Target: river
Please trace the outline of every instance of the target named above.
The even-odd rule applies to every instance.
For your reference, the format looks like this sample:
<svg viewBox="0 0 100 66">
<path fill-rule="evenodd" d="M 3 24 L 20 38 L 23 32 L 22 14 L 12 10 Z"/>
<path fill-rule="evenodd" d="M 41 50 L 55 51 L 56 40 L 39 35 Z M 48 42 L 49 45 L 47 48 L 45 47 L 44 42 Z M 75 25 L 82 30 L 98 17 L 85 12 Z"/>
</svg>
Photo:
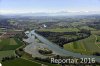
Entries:
<svg viewBox="0 0 100 66">
<path fill-rule="evenodd" d="M 78 58 L 96 58 L 94 59 L 98 62 L 100 62 L 100 57 L 99 56 L 87 55 L 83 55 L 79 53 L 75 53 L 70 51 L 65 50 L 57 45 L 51 42 L 42 36 L 36 33 L 35 34 L 35 30 L 33 30 L 29 32 L 28 37 L 32 37 L 32 35 L 34 35 L 42 42 L 51 50 L 54 52 L 55 52 L 55 54 L 63 56 L 70 56 Z M 32 40 L 32 39 L 31 38 L 31 40 Z M 92 49 L 92 48 L 91 47 L 91 49 Z"/>
</svg>

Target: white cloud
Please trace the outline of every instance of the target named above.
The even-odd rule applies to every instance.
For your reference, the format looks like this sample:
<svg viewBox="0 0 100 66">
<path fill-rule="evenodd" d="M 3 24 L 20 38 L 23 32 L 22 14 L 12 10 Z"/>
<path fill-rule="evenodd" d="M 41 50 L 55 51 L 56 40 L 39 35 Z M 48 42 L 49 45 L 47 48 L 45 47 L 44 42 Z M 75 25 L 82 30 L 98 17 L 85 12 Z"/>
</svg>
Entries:
<svg viewBox="0 0 100 66">
<path fill-rule="evenodd" d="M 41 12 L 48 13 L 56 13 L 60 12 L 73 13 L 92 13 L 90 12 L 95 13 L 100 13 L 100 11 L 85 11 L 87 10 L 82 11 L 70 10 L 65 9 L 67 10 L 63 9 L 59 10 L 61 9 L 57 10 L 53 10 L 55 9 L 51 10 L 47 9 L 43 10 L 29 10 L 31 9 L 24 10 L 26 9 L 20 10 L 2 10 L 4 9 L 0 10 L 0 14 L 12 14 L 25 13 L 37 13 Z"/>
<path fill-rule="evenodd" d="M 13 10 L 0 10 L 0 14 L 10 14 L 19 13 L 19 11 Z"/>
</svg>

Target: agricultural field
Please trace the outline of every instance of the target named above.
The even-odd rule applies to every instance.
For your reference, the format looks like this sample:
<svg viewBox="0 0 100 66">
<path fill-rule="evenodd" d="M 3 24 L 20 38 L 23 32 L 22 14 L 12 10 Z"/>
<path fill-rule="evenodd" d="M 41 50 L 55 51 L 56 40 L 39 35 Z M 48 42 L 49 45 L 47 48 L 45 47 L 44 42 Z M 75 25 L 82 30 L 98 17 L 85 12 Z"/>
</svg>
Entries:
<svg viewBox="0 0 100 66">
<path fill-rule="evenodd" d="M 0 27 L 0 32 L 4 32 L 3 31 Z"/>
<path fill-rule="evenodd" d="M 5 57 L 15 56 L 15 49 L 21 46 L 22 44 L 22 43 L 19 39 L 15 38 L 9 38 L 5 39 L 0 39 L 0 62 L 2 58 Z"/>
<path fill-rule="evenodd" d="M 33 60 L 34 61 L 25 59 L 19 58 L 18 59 L 6 61 L 1 63 L 4 65 L 2 66 L 41 66 L 43 63 L 43 65 L 52 66 L 61 66 L 59 65 L 58 65 L 47 63 L 39 61 Z"/>
<path fill-rule="evenodd" d="M 100 40 L 100 36 L 97 36 L 97 41 L 99 44 Z"/>
<path fill-rule="evenodd" d="M 100 43 L 98 45 L 100 48 Z"/>
<path fill-rule="evenodd" d="M 10 38 L 10 45 L 17 45 L 17 42 L 12 38 Z"/>
<path fill-rule="evenodd" d="M 21 41 L 16 38 L 8 38 L 6 39 L 1 39 L 0 42 L 0 51 L 3 50 L 13 50 L 22 45 L 22 42 L 19 42 Z"/>
<path fill-rule="evenodd" d="M 93 31 L 97 30 L 88 26 L 83 26 L 81 27 L 80 28 L 80 29 L 84 29 Z"/>
<path fill-rule="evenodd" d="M 85 25 L 87 23 L 83 22 L 73 22 L 69 24 L 74 27 L 75 27 L 79 25 Z"/>
<path fill-rule="evenodd" d="M 96 43 L 99 48 L 100 46 L 100 30 L 96 31 L 92 31 L 92 34 L 95 35 L 96 39 Z"/>
<path fill-rule="evenodd" d="M 0 51 L 0 61 L 1 61 L 3 57 L 14 56 L 15 56 L 14 50 L 10 50 L 6 51 Z"/>
<path fill-rule="evenodd" d="M 42 64 L 44 64 L 48 66 L 62 66 L 58 64 L 53 64 L 40 61 L 36 60 L 33 60 Z"/>
<path fill-rule="evenodd" d="M 13 60 L 2 62 L 3 66 L 34 66 L 32 65 L 36 66 L 40 66 L 42 65 L 36 62 L 29 61 L 24 59 L 19 59 L 21 58 Z"/>
<path fill-rule="evenodd" d="M 58 32 L 72 32 L 77 31 L 75 32 L 80 31 L 76 28 L 57 28 L 53 29 L 41 29 L 38 31 L 45 31 Z"/>
<path fill-rule="evenodd" d="M 77 41 L 69 43 L 64 45 L 64 49 L 67 50 L 75 52 L 78 52 L 82 54 L 93 54 L 93 52 L 99 52 L 100 52 L 99 49 L 100 51 L 100 49 L 96 44 L 96 39 L 95 35 L 93 35 L 89 37 L 88 38 Z M 91 48 L 92 48 L 92 49 L 91 50 Z"/>
<path fill-rule="evenodd" d="M 95 30 L 97 31 L 91 31 L 92 34 L 96 35 L 100 35 L 100 30 Z"/>
<path fill-rule="evenodd" d="M 96 43 L 99 48 L 100 48 L 100 36 L 98 35 L 96 35 Z"/>
</svg>

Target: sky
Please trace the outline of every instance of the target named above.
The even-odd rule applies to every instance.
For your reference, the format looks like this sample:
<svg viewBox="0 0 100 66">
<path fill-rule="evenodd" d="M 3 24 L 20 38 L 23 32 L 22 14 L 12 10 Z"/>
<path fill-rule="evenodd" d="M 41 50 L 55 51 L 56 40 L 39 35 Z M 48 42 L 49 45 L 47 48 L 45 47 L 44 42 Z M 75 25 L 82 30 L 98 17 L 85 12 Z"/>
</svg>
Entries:
<svg viewBox="0 0 100 66">
<path fill-rule="evenodd" d="M 0 13 L 26 13 L 33 12 L 31 13 L 40 12 L 45 12 L 50 13 L 48 12 L 52 13 L 53 11 L 53 13 L 56 12 L 83 12 L 81 11 L 86 12 L 95 11 L 93 12 L 98 11 L 100 11 L 100 0 L 0 0 Z"/>
</svg>

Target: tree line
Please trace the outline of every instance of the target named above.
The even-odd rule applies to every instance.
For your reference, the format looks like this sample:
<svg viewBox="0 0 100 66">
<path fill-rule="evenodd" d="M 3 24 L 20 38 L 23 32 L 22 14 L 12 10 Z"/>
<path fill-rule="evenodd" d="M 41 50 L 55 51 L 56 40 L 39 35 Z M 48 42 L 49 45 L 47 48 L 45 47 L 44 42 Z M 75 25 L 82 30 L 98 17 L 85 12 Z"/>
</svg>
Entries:
<svg viewBox="0 0 100 66">
<path fill-rule="evenodd" d="M 50 32 L 50 31 L 36 31 L 36 33 L 37 33 L 47 38 L 48 39 L 53 42 L 60 46 L 63 47 L 64 44 L 66 44 L 66 43 L 70 43 L 70 42 L 77 41 L 89 37 L 91 35 L 91 31 L 88 30 L 85 30 L 83 29 L 77 32 Z M 67 36 L 67 35 L 70 35 L 70 37 Z M 65 35 L 66 35 L 66 36 Z"/>
</svg>

